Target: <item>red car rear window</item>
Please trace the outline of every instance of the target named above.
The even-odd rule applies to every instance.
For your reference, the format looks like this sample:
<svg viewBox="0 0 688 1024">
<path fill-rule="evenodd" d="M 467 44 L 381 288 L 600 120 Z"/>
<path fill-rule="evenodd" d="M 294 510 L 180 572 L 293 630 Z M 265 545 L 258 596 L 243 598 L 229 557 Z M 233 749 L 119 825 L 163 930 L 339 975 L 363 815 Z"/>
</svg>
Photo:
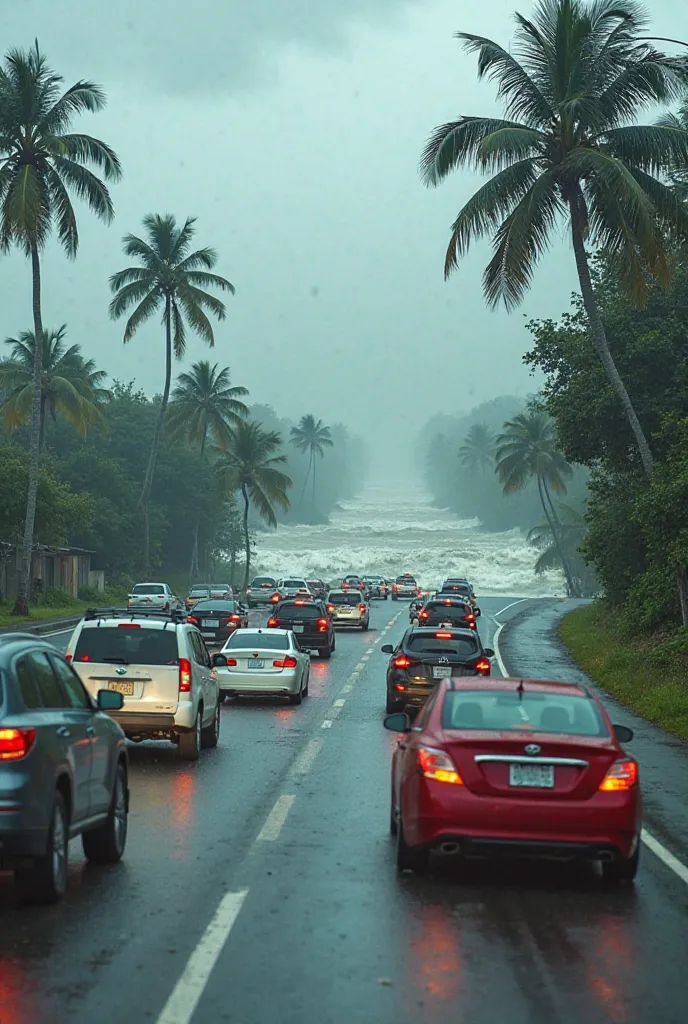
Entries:
<svg viewBox="0 0 688 1024">
<path fill-rule="evenodd" d="M 445 694 L 442 712 L 442 725 L 444 729 L 501 731 L 531 729 L 540 732 L 594 737 L 610 735 L 596 703 L 587 697 L 564 694 L 525 691 L 520 697 L 517 691 L 492 690 L 480 691 L 449 691 Z"/>
</svg>

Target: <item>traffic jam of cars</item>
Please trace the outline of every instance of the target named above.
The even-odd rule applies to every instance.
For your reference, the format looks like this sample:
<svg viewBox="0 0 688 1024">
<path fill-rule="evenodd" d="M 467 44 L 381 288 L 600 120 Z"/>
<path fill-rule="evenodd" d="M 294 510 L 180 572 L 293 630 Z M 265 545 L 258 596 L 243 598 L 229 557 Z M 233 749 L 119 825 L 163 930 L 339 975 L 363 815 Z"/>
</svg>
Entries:
<svg viewBox="0 0 688 1024">
<path fill-rule="evenodd" d="M 434 859 L 509 856 L 600 861 L 605 879 L 632 882 L 638 866 L 641 807 L 638 765 L 622 746 L 633 738 L 631 729 L 613 725 L 599 698 L 582 686 L 493 675 L 494 649 L 484 645 L 478 626 L 481 613 L 471 581 L 449 577 L 434 591 L 423 591 L 412 573 L 394 577 L 350 574 L 329 583 L 312 575 L 257 576 L 242 591 L 227 584 L 195 584 L 181 600 L 167 583 L 143 582 L 133 587 L 125 608 L 91 608 L 73 631 L 64 655 L 40 637 L 16 632 L 0 636 L 0 866 L 14 870 L 19 899 L 30 904 L 60 900 L 67 886 L 68 840 L 81 835 L 86 859 L 102 865 L 120 860 L 126 844 L 129 806 L 129 742 L 166 741 L 176 745 L 182 760 L 193 761 L 219 744 L 223 703 L 248 696 L 269 697 L 299 706 L 308 695 L 313 658 L 330 660 L 340 633 L 370 631 L 372 601 L 408 601 L 408 624 L 396 642 L 380 645 L 387 664 L 380 689 L 385 728 L 395 733 L 391 765 L 389 828 L 395 837 L 398 870 L 423 871 Z"/>
</svg>

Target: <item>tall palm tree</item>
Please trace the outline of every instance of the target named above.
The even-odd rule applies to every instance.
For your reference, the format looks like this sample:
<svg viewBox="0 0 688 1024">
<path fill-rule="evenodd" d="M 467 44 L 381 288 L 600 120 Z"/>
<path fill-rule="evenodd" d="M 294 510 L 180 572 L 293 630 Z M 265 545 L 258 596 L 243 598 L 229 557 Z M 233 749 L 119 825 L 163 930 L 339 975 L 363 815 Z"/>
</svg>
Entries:
<svg viewBox="0 0 688 1024">
<path fill-rule="evenodd" d="M 39 445 L 41 452 L 45 446 L 45 423 L 47 414 L 54 420 L 60 415 L 85 436 L 89 428 L 102 420 L 100 405 L 111 398 L 111 392 L 102 386 L 107 373 L 97 369 L 94 359 L 83 359 L 78 343 L 67 348 L 64 343 L 66 324 L 57 330 L 43 331 L 43 342 Z M 35 336 L 33 331 L 24 331 L 16 338 L 7 338 L 4 343 L 13 346 L 10 358 L 0 362 L 0 388 L 4 393 L 5 399 L 2 408 L 5 429 L 10 432 L 30 421 L 33 393 L 33 375 L 35 359 Z"/>
<path fill-rule="evenodd" d="M 580 550 L 587 532 L 587 524 L 583 514 L 571 506 L 562 502 L 558 502 L 560 513 L 558 517 L 558 538 L 562 548 L 566 553 L 568 564 L 583 596 L 590 596 L 599 589 L 599 584 L 590 568 L 586 565 Z M 549 523 L 544 521 L 529 530 L 526 540 L 540 551 L 534 567 L 536 574 L 540 574 L 552 569 L 563 569 L 559 549 Z"/>
<path fill-rule="evenodd" d="M 218 371 L 218 363 L 211 366 L 209 361 L 200 361 L 192 365 L 190 372 L 179 373 L 168 411 L 168 424 L 172 437 L 183 438 L 192 446 L 198 446 L 202 461 L 209 434 L 218 449 L 227 450 L 231 439 L 230 426 L 248 415 L 248 408 L 238 397 L 248 395 L 248 390 L 241 386 L 232 386 L 230 368 L 225 367 Z M 198 545 L 201 509 L 199 505 L 194 526 L 190 575 L 192 581 L 199 573 Z"/>
<path fill-rule="evenodd" d="M 459 460 L 473 472 L 480 472 L 483 477 L 487 469 L 492 469 L 494 464 L 494 457 L 496 448 L 494 432 L 484 423 L 479 423 L 471 426 L 464 440 L 464 444 L 459 448 L 458 453 Z"/>
<path fill-rule="evenodd" d="M 287 462 L 284 453 L 276 454 L 281 446 L 282 438 L 278 432 L 264 430 L 259 422 L 247 420 L 241 420 L 231 428 L 231 442 L 220 469 L 228 485 L 241 491 L 244 506 L 242 522 L 245 548 L 245 563 L 244 586 L 249 582 L 251 550 L 249 528 L 249 512 L 251 502 L 263 520 L 272 527 L 277 527 L 275 505 L 286 511 L 289 507 L 288 489 L 292 486 L 292 480 L 278 468 Z"/>
<path fill-rule="evenodd" d="M 307 414 L 302 417 L 297 427 L 292 427 L 290 441 L 304 454 L 309 453 L 309 464 L 301 495 L 302 502 L 309 476 L 312 476 L 311 523 L 315 520 L 316 481 L 316 460 L 324 458 L 325 449 L 333 447 L 334 443 L 331 436 L 331 428 L 323 423 L 320 419 L 316 420 L 312 414 Z"/>
<path fill-rule="evenodd" d="M 649 125 L 634 124 L 635 116 L 649 106 L 678 98 L 685 89 L 685 61 L 668 57 L 641 36 L 646 16 L 634 0 L 540 0 L 531 21 L 517 13 L 516 41 L 508 50 L 486 37 L 457 33 L 468 51 L 478 53 L 478 76 L 495 80 L 506 118 L 462 116 L 435 129 L 427 144 L 420 164 L 426 184 L 437 185 L 456 167 L 467 166 L 494 174 L 461 209 L 454 223 L 444 265 L 447 277 L 476 238 L 492 233 L 494 254 L 484 273 L 484 292 L 491 307 L 503 301 L 509 309 L 521 300 L 560 220 L 568 219 L 579 281 L 593 343 L 630 425 L 645 472 L 652 474 L 654 458 L 634 408 L 612 357 L 593 288 L 585 243 L 600 247 L 617 257 L 623 280 L 635 300 L 644 298 L 647 276 L 667 281 L 666 241 L 670 235 L 688 236 L 688 212 L 677 193 L 661 179 L 675 167 L 688 164 L 688 129 L 671 113 Z"/>
<path fill-rule="evenodd" d="M 205 248 L 190 252 L 196 218 L 188 218 L 179 228 L 173 215 L 149 215 L 143 218 L 146 239 L 128 233 L 123 240 L 123 250 L 126 256 L 139 259 L 141 265 L 130 267 L 111 276 L 109 283 L 114 296 L 110 304 L 110 316 L 116 319 L 135 306 L 126 323 L 123 340 L 125 344 L 132 338 L 140 326 L 162 308 L 162 321 L 165 332 L 165 381 L 139 504 L 142 508 L 144 525 L 144 571 L 148 572 L 150 563 L 149 504 L 162 427 L 165 418 L 170 391 L 172 370 L 172 356 L 182 359 L 186 346 L 185 320 L 210 347 L 214 347 L 214 332 L 206 310 L 222 322 L 226 316 L 226 308 L 223 302 L 204 289 L 211 287 L 234 294 L 234 286 L 227 280 L 211 272 L 217 261 L 215 249 Z"/>
<path fill-rule="evenodd" d="M 105 105 L 105 94 L 94 82 L 81 80 L 62 92 L 62 77 L 50 68 L 37 43 L 30 51 L 11 49 L 0 66 L 0 247 L 5 251 L 17 244 L 31 260 L 34 337 L 43 338 L 40 254 L 55 227 L 60 242 L 69 259 L 76 256 L 79 238 L 71 194 L 75 194 L 100 218 L 109 223 L 114 213 L 106 183 L 89 168 L 97 168 L 105 180 L 117 181 L 121 174 L 120 162 L 112 149 L 99 139 L 69 130 L 76 114 L 100 111 Z M 35 345 L 29 443 L 30 456 L 29 477 L 20 570 L 14 614 L 28 615 L 32 548 L 40 465 L 40 423 L 43 344 Z"/>
<path fill-rule="evenodd" d="M 531 480 L 535 479 L 544 514 L 558 549 L 569 592 L 573 596 L 577 596 L 577 589 L 560 539 L 558 518 L 550 492 L 566 493 L 565 479 L 572 477 L 573 469 L 561 453 L 556 449 L 554 422 L 543 410 L 531 409 L 504 423 L 504 430 L 497 438 L 497 445 L 495 469 L 505 494 L 522 491 Z"/>
</svg>

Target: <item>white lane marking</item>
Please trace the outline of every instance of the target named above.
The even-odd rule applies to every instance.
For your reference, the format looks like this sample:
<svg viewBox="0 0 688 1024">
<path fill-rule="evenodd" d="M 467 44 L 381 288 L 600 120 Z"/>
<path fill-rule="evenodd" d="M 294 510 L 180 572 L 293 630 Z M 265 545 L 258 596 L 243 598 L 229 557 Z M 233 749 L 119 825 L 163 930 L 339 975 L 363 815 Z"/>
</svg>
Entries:
<svg viewBox="0 0 688 1024">
<path fill-rule="evenodd" d="M 491 618 L 495 619 L 505 611 L 514 606 L 518 604 L 533 599 L 527 598 L 522 598 L 524 599 L 519 599 L 512 602 L 495 613 Z"/>
<path fill-rule="evenodd" d="M 305 775 L 310 771 L 322 747 L 322 741 L 318 740 L 311 740 L 297 758 L 293 765 L 289 775 L 294 776 Z"/>
<path fill-rule="evenodd" d="M 331 719 L 328 719 L 324 720 L 321 726 L 322 729 L 327 729 L 331 728 L 333 723 Z"/>
<path fill-rule="evenodd" d="M 334 702 L 333 707 L 339 708 L 343 707 L 345 703 L 345 699 L 340 698 Z"/>
<path fill-rule="evenodd" d="M 374 647 L 370 647 L 367 651 L 367 655 L 371 655 L 374 651 Z"/>
<path fill-rule="evenodd" d="M 246 898 L 248 890 L 225 894 L 200 941 L 190 957 L 183 971 L 157 1020 L 157 1024 L 189 1024 L 217 961 Z"/>
<path fill-rule="evenodd" d="M 43 633 L 38 635 L 37 634 L 38 638 L 45 637 L 50 637 L 63 635 L 69 633 L 71 633 L 75 630 L 76 626 L 73 626 L 66 629 L 59 630 L 51 632 Z"/>
<path fill-rule="evenodd" d="M 278 839 L 292 805 L 295 799 L 295 795 L 286 795 L 282 794 L 277 800 L 257 837 L 257 841 L 274 841 Z"/>
<path fill-rule="evenodd" d="M 671 870 L 688 886 L 688 868 L 644 828 L 641 831 L 641 838 L 645 845 Z"/>
<path fill-rule="evenodd" d="M 362 672 L 365 667 L 365 664 L 362 660 L 355 668 L 354 673 L 358 673 Z"/>
<path fill-rule="evenodd" d="M 499 624 L 498 628 L 495 633 L 492 641 L 496 659 L 500 670 L 504 677 L 508 677 L 509 675 L 501 655 L 499 644 L 499 636 L 505 624 Z"/>
</svg>

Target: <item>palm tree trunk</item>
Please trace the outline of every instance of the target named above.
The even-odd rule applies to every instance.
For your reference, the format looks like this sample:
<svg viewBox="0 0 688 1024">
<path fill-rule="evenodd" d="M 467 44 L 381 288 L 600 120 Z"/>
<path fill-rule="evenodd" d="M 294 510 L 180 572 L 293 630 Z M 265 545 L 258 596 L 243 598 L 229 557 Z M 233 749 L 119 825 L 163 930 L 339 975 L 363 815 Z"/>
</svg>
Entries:
<svg viewBox="0 0 688 1024">
<path fill-rule="evenodd" d="M 299 505 L 302 509 L 305 492 L 308 482 L 310 475 L 313 462 L 313 453 L 311 449 L 307 473 L 303 485 L 301 495 L 299 501 Z"/>
<path fill-rule="evenodd" d="M 611 384 L 623 408 L 634 435 L 644 470 L 649 475 L 653 475 L 654 459 L 647 440 L 623 381 L 619 374 L 608 346 L 605 329 L 600 316 L 592 284 L 589 267 L 584 245 L 583 228 L 580 212 L 581 197 L 571 197 L 570 204 L 573 246 L 581 291 L 593 341 L 596 350 Z"/>
<path fill-rule="evenodd" d="M 44 453 L 46 444 L 46 399 L 41 387 L 40 425 L 39 432 L 39 448 L 42 455 Z"/>
<path fill-rule="evenodd" d="M 241 489 L 244 500 L 243 527 L 245 546 L 245 561 L 244 584 L 244 591 L 249 584 L 250 560 L 250 542 L 248 521 L 249 511 L 249 498 L 246 484 L 242 483 Z"/>
<path fill-rule="evenodd" d="M 192 584 L 199 573 L 199 535 L 201 511 L 200 503 L 197 508 L 192 538 L 192 545 L 190 575 L 190 581 Z M 200 456 L 201 464 L 203 463 L 203 459 L 207 433 L 207 427 L 203 432 L 200 449 Z"/>
<path fill-rule="evenodd" d="M 558 530 L 556 526 L 548 505 L 549 492 L 546 483 L 538 472 L 537 477 L 537 485 L 540 499 L 562 566 L 566 580 L 568 592 L 570 596 L 577 596 L 577 589 L 574 584 L 568 564 L 561 543 Z"/>
<path fill-rule="evenodd" d="M 312 456 L 313 461 L 312 472 L 312 490 L 311 513 L 311 525 L 314 525 L 316 507 L 315 509 L 316 491 L 316 460 L 314 452 Z"/>
<path fill-rule="evenodd" d="M 42 398 L 43 354 L 43 333 L 41 307 L 41 281 L 39 251 L 36 242 L 32 238 L 31 245 L 32 279 L 32 298 L 34 329 L 33 385 L 29 441 L 29 474 L 25 521 L 21 552 L 21 564 L 18 583 L 18 590 L 13 611 L 14 615 L 23 616 L 28 615 L 31 580 L 31 560 L 40 469 L 41 402 Z"/>
<path fill-rule="evenodd" d="M 168 295 L 166 300 L 165 315 L 166 341 L 166 371 L 164 388 L 160 408 L 155 426 L 151 449 L 142 491 L 139 503 L 142 507 L 144 524 L 144 573 L 148 575 L 150 568 L 150 541 L 149 518 L 149 503 L 163 422 L 165 417 L 170 392 L 172 369 L 171 301 Z"/>
</svg>

